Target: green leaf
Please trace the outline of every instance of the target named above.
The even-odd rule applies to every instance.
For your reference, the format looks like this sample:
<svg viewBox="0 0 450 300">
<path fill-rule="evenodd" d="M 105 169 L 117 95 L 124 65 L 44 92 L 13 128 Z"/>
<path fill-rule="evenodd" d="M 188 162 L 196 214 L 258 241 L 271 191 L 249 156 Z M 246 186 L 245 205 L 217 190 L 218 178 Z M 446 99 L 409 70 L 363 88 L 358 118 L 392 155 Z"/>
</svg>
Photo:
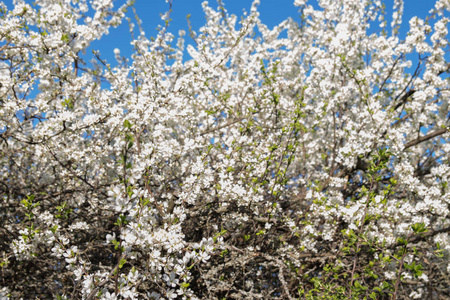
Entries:
<svg viewBox="0 0 450 300">
<path fill-rule="evenodd" d="M 124 120 L 124 124 L 123 124 L 125 128 L 131 129 L 132 125 L 128 120 Z"/>
<path fill-rule="evenodd" d="M 51 226 L 51 230 L 53 234 L 55 234 L 58 228 L 57 224 L 56 226 L 55 224 L 52 228 Z"/>
<path fill-rule="evenodd" d="M 61 41 L 62 41 L 66 43 L 68 43 L 70 41 L 69 36 L 68 34 L 63 34 L 61 37 Z"/>
<path fill-rule="evenodd" d="M 121 269 L 126 262 L 127 262 L 125 258 L 121 258 L 120 262 L 119 263 L 119 269 Z"/>
<path fill-rule="evenodd" d="M 427 231 L 426 227 L 424 223 L 416 223 L 412 225 L 411 226 L 411 227 L 415 234 L 425 232 Z"/>
<path fill-rule="evenodd" d="M 408 243 L 408 242 L 405 238 L 401 237 L 399 237 L 398 239 L 397 237 L 397 242 L 400 244 L 402 244 L 406 246 Z"/>
</svg>

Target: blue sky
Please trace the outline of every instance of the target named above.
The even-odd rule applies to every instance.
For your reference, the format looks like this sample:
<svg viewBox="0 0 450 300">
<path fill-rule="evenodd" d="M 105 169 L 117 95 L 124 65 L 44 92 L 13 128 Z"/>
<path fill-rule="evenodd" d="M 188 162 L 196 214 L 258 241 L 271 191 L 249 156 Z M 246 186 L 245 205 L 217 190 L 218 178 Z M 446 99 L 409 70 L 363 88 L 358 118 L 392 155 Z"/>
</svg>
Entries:
<svg viewBox="0 0 450 300">
<path fill-rule="evenodd" d="M 183 29 L 187 32 L 188 27 L 186 17 L 189 13 L 193 29 L 197 31 L 205 23 L 205 19 L 201 4 L 204 0 L 172 0 L 172 10 L 171 17 L 172 21 L 169 26 L 169 31 L 177 36 L 179 30 Z M 289 17 L 299 21 L 298 7 L 293 6 L 293 0 L 261 0 L 259 7 L 260 17 L 263 22 L 271 28 Z M 128 26 L 124 24 L 118 28 L 111 29 L 110 34 L 99 41 L 92 44 L 92 48 L 100 51 L 103 57 L 107 58 L 110 63 L 114 64 L 113 48 L 117 48 L 121 49 L 121 54 L 128 57 L 131 52 L 132 48 L 129 43 L 131 38 L 129 32 Z M 135 7 L 140 18 L 143 22 L 142 25 L 148 37 L 156 35 L 158 24 L 162 24 L 160 14 L 168 10 L 169 6 L 164 0 L 136 0 Z M 418 16 L 424 19 L 428 14 L 429 10 L 434 7 L 435 0 L 405 0 L 404 9 L 404 14 L 402 28 L 400 32 L 403 38 L 409 28 L 408 22 L 412 16 Z M 223 0 L 227 11 L 238 16 L 242 15 L 243 10 L 249 11 L 251 6 L 252 0 Z M 392 10 L 393 0 L 382 0 L 386 5 L 389 17 Z M 215 9 L 218 5 L 216 0 L 210 0 L 209 5 Z M 315 3 L 315 0 L 310 0 L 311 5 Z M 188 36 L 186 43 L 190 43 Z M 387 23 L 390 24 L 389 18 Z"/>
<path fill-rule="evenodd" d="M 205 19 L 201 4 L 204 0 L 172 0 L 172 5 L 171 22 L 168 30 L 177 36 L 180 29 L 188 30 L 186 16 L 191 15 L 190 19 L 194 30 L 198 30 L 205 23 Z M 129 57 L 132 51 L 132 47 L 130 44 L 131 38 L 128 26 L 126 22 L 117 28 L 111 28 L 110 34 L 97 41 L 92 44 L 89 50 L 99 50 L 103 59 L 104 58 L 113 65 L 115 64 L 113 50 L 118 47 L 121 51 L 121 55 Z M 293 6 L 293 0 L 261 0 L 259 7 L 260 17 L 263 22 L 271 28 L 289 17 L 299 21 L 298 7 Z M 138 14 L 143 23 L 142 25 L 148 38 L 157 35 L 157 26 L 162 23 L 160 18 L 160 14 L 166 12 L 169 8 L 169 4 L 164 0 L 136 0 L 135 6 Z M 403 38 L 409 28 L 408 22 L 410 18 L 417 15 L 422 18 L 426 17 L 430 9 L 434 6 L 435 0 L 404 0 L 404 13 L 403 24 L 400 33 Z M 249 11 L 251 6 L 252 0 L 223 0 L 225 6 L 229 13 L 238 15 L 242 15 L 243 10 Z M 386 5 L 389 17 L 392 10 L 393 0 L 382 0 Z M 216 9 L 218 4 L 216 0 L 210 0 L 209 5 Z M 13 0 L 4 0 L 3 2 L 11 9 Z M 115 0 L 117 8 L 124 2 L 124 0 Z M 315 5 L 316 0 L 309 0 L 309 3 Z M 190 43 L 190 39 L 187 35 L 185 43 Z M 131 11 L 127 15 L 133 19 Z M 29 0 L 25 2 L 33 3 L 35 1 Z"/>
</svg>

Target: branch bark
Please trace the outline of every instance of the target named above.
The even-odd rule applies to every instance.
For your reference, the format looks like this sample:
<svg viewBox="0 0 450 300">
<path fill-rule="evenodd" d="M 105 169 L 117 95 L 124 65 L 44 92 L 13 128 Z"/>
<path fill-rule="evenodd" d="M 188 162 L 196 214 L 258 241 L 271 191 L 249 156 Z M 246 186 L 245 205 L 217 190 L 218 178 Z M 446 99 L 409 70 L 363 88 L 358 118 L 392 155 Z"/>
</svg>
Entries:
<svg viewBox="0 0 450 300">
<path fill-rule="evenodd" d="M 424 136 L 411 141 L 405 144 L 404 150 L 405 150 L 418 144 L 422 142 L 426 141 L 435 137 L 441 135 L 445 133 L 450 130 L 447 128 L 443 128 L 438 130 L 437 130 Z"/>
</svg>

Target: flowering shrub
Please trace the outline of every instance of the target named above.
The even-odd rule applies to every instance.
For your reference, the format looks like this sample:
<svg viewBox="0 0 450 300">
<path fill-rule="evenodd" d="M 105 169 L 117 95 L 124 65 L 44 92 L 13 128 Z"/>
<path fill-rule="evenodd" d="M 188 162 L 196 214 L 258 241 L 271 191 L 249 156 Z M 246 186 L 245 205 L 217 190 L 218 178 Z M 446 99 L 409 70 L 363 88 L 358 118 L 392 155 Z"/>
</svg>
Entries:
<svg viewBox="0 0 450 300">
<path fill-rule="evenodd" d="M 132 42 L 135 50 L 129 60 L 122 58 L 119 49 L 114 50 L 117 62 L 112 65 L 94 51 L 92 59 L 85 53 L 91 42 L 108 33 L 111 27 L 120 25 L 132 0 L 117 8 L 111 0 L 37 0 L 33 5 L 16 0 L 12 11 L 0 3 L 0 184 L 1 202 L 0 235 L 0 298 L 115 299 L 248 299 L 272 298 L 293 299 L 397 299 L 450 297 L 450 280 L 449 111 L 448 0 L 438 0 L 428 19 L 411 18 L 406 40 L 399 39 L 403 2 L 396 0 L 390 28 L 386 21 L 382 1 L 320 0 L 318 6 L 296 0 L 302 19 L 300 24 L 288 19 L 271 30 L 259 20 L 256 0 L 250 11 L 239 20 L 222 6 L 216 11 L 204 3 L 207 24 L 197 32 L 189 31 L 195 43 L 185 48 L 183 31 L 176 37 L 168 32 L 166 20 L 155 39 L 149 39 L 142 30 Z M 419 58 L 410 75 L 411 56 Z"/>
</svg>

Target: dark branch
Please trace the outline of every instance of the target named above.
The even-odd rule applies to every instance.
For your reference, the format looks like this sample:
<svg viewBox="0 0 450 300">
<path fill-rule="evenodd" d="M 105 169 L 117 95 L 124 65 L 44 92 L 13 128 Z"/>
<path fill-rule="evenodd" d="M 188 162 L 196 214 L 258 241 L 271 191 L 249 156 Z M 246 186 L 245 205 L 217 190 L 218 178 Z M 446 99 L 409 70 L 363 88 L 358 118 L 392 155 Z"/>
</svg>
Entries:
<svg viewBox="0 0 450 300">
<path fill-rule="evenodd" d="M 404 150 L 405 150 L 418 144 L 422 142 L 426 141 L 435 137 L 443 134 L 450 130 L 446 128 L 442 128 L 422 137 L 416 139 L 411 141 L 406 144 L 405 145 Z"/>
</svg>

